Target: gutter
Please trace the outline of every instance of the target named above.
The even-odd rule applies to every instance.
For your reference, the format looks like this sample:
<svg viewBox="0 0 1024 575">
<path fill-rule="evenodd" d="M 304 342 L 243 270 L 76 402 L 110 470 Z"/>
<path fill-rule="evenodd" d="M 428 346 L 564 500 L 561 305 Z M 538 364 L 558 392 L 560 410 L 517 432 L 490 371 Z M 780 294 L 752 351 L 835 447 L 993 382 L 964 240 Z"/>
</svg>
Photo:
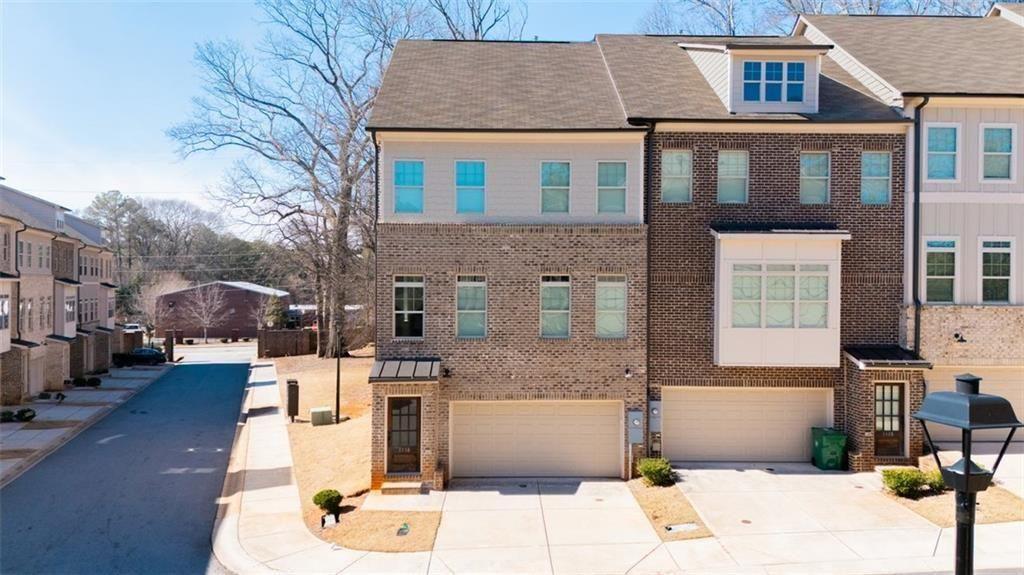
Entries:
<svg viewBox="0 0 1024 575">
<path fill-rule="evenodd" d="M 922 113 L 925 106 L 929 103 L 930 97 L 925 95 L 920 103 L 915 106 L 914 125 L 914 171 L 912 229 L 913 236 L 912 247 L 912 294 L 914 309 L 914 339 L 913 352 L 920 357 L 921 317 L 922 303 L 920 297 L 920 255 L 921 183 L 921 171 L 923 150 L 922 141 Z"/>
<path fill-rule="evenodd" d="M 379 213 L 380 177 L 380 145 L 376 138 L 377 133 L 375 129 L 370 129 L 370 134 L 373 142 L 374 150 L 374 173 L 375 189 L 373 226 L 374 244 L 374 287 L 373 291 L 374 307 L 373 309 L 375 325 L 379 310 L 377 305 L 379 275 L 379 259 L 378 255 L 379 245 L 379 234 L 378 229 Z M 379 358 L 376 345 L 377 341 L 375 329 L 374 341 L 375 343 L 375 360 Z"/>
<path fill-rule="evenodd" d="M 925 98 L 926 102 L 929 97 L 954 97 L 977 98 L 1024 98 L 1024 93 L 981 93 L 959 92 L 930 92 L 926 93 L 920 92 L 905 92 L 901 95 L 906 98 L 919 97 Z"/>
</svg>

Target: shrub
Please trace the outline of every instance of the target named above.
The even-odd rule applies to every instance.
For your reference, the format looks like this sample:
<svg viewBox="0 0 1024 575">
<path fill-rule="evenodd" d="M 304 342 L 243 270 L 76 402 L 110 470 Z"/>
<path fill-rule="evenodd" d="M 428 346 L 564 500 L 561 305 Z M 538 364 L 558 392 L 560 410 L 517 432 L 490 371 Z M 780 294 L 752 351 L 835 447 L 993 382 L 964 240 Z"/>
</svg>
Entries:
<svg viewBox="0 0 1024 575">
<path fill-rule="evenodd" d="M 906 468 L 896 468 L 883 470 L 882 477 L 885 487 L 898 496 L 908 498 L 915 498 L 920 495 L 920 491 L 927 481 L 924 472 L 917 468 L 908 467 Z"/>
<path fill-rule="evenodd" d="M 21 422 L 29 422 L 33 420 L 36 416 L 35 410 L 28 408 L 24 408 L 18 410 L 14 415 L 14 419 Z"/>
<path fill-rule="evenodd" d="M 86 384 L 90 387 L 98 387 L 100 386 L 102 382 L 100 378 L 96 377 L 91 377 L 86 380 Z"/>
<path fill-rule="evenodd" d="M 941 493 L 947 489 L 940 470 L 936 469 L 925 473 L 925 481 L 931 492 L 936 493 Z"/>
<path fill-rule="evenodd" d="M 316 493 L 313 498 L 313 502 L 322 510 L 327 513 L 337 514 L 340 510 L 341 504 L 343 497 L 337 490 L 331 489 L 325 489 Z"/>
<path fill-rule="evenodd" d="M 73 387 L 84 387 L 88 385 L 87 380 L 83 377 L 78 377 L 73 378 L 72 383 Z"/>
<path fill-rule="evenodd" d="M 243 337 L 242 340 L 244 342 L 250 342 L 251 340 L 251 338 L 249 337 Z"/>
<path fill-rule="evenodd" d="M 225 337 L 221 338 L 218 340 L 222 343 L 229 343 L 229 339 Z"/>
<path fill-rule="evenodd" d="M 38 399 L 47 400 L 52 398 L 52 394 L 49 392 L 43 391 L 38 394 Z"/>
<path fill-rule="evenodd" d="M 15 415 L 13 411 L 7 410 L 3 410 L 5 411 L 0 412 L 0 423 L 4 423 L 13 422 L 15 419 Z"/>
<path fill-rule="evenodd" d="M 194 343 L 194 339 L 185 339 L 184 342 L 187 345 L 193 345 Z"/>
<path fill-rule="evenodd" d="M 640 460 L 637 466 L 637 470 L 644 479 L 647 485 L 664 486 L 671 485 L 674 481 L 674 474 L 668 460 L 661 458 L 647 458 Z"/>
</svg>

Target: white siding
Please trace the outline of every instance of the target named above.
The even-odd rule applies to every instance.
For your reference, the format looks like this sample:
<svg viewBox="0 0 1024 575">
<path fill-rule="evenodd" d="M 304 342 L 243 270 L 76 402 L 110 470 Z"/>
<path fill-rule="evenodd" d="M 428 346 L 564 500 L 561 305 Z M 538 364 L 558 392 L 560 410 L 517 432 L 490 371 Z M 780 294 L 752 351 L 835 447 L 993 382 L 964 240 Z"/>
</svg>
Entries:
<svg viewBox="0 0 1024 575">
<path fill-rule="evenodd" d="M 884 102 L 897 105 L 902 96 L 884 82 L 875 74 L 857 61 L 847 52 L 840 47 L 836 46 L 828 52 L 828 56 L 838 64 L 880 99 Z M 812 25 L 808 25 L 802 34 L 811 41 L 818 44 L 836 44 Z"/>
<path fill-rule="evenodd" d="M 730 90 L 731 112 L 740 113 L 774 112 L 783 113 L 817 113 L 818 81 L 819 73 L 817 57 L 746 55 L 739 53 L 732 55 L 732 73 Z M 744 61 L 799 62 L 805 62 L 804 102 L 743 102 L 743 65 Z"/>
<path fill-rule="evenodd" d="M 1024 194 L 1024 180 L 1019 172 L 1024 165 L 1024 107 L 1006 108 L 966 107 L 942 107 L 929 105 L 924 108 L 923 117 L 926 126 L 931 122 L 960 124 L 959 140 L 961 147 L 959 162 L 960 170 L 958 181 L 954 183 L 942 183 L 928 181 L 926 175 L 926 157 L 922 157 L 923 193 L 936 192 L 991 192 Z M 1014 124 L 1016 128 L 1014 147 L 1014 153 L 1016 157 L 1016 177 L 1013 183 L 980 182 L 981 157 L 980 134 L 980 125 L 985 123 L 1002 124 Z M 923 129 L 922 134 L 923 142 L 927 142 L 927 134 Z"/>
<path fill-rule="evenodd" d="M 707 50 L 690 49 L 686 51 L 725 106 L 729 106 L 729 91 L 730 87 L 729 76 L 729 56 L 722 52 Z"/>
<path fill-rule="evenodd" d="M 13 322 L 5 329 L 0 327 L 0 354 L 10 350 L 11 329 Z M 12 282 L 8 281 L 0 281 L 0 295 L 4 295 L 8 297 L 9 307 L 17 305 L 12 296 Z M 9 322 L 16 321 L 12 309 L 11 311 Z"/>
<path fill-rule="evenodd" d="M 379 220 L 383 222 L 499 223 L 641 223 L 643 219 L 643 141 L 638 138 L 632 142 L 604 143 L 592 141 L 566 142 L 389 141 L 385 139 L 381 145 L 379 162 L 380 176 Z M 486 162 L 485 214 L 455 214 L 455 160 L 482 160 Z M 424 161 L 424 209 L 422 214 L 394 214 L 393 173 L 394 161 L 407 159 Z M 571 168 L 570 212 L 566 214 L 540 214 L 540 167 L 542 161 L 570 161 Z M 625 161 L 627 165 L 627 189 L 626 212 L 617 214 L 597 214 L 597 161 Z"/>
</svg>

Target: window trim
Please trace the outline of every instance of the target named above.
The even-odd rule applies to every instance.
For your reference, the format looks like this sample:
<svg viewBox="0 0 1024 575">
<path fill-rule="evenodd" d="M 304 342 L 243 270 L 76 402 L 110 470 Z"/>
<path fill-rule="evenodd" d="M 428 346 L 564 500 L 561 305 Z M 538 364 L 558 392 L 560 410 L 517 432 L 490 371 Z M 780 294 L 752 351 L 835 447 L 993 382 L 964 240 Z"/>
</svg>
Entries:
<svg viewBox="0 0 1024 575">
<path fill-rule="evenodd" d="M 461 216 L 466 216 L 470 217 L 477 216 L 484 216 L 488 214 L 487 188 L 488 178 L 488 168 L 487 161 L 483 159 L 465 158 L 455 158 L 452 164 L 453 188 L 453 200 L 454 214 Z M 467 163 L 481 163 L 484 167 L 484 185 L 482 186 L 483 196 L 483 211 L 460 212 L 458 204 L 458 192 L 459 186 L 457 180 L 457 167 L 460 162 Z M 465 186 L 474 188 L 476 186 Z"/>
<path fill-rule="evenodd" d="M 409 215 L 424 214 L 426 211 L 426 184 L 427 178 L 426 163 L 424 159 L 420 158 L 406 158 L 395 158 L 392 160 L 391 185 L 391 198 L 392 200 L 391 211 L 393 215 Z M 398 162 L 417 162 L 421 164 L 423 168 L 423 179 L 421 187 L 421 210 L 418 212 L 402 211 L 397 211 L 397 190 L 398 186 L 395 183 L 396 170 Z"/>
<path fill-rule="evenodd" d="M 893 155 L 891 150 L 861 150 L 861 160 L 860 179 L 861 185 L 859 191 L 859 201 L 860 205 L 869 206 L 887 206 L 892 204 L 893 196 L 893 188 L 892 184 L 893 180 Z M 863 185 L 865 180 L 863 162 L 865 154 L 882 154 L 887 155 L 889 159 L 888 166 L 888 175 L 885 179 L 887 183 L 887 194 L 888 198 L 886 202 L 874 203 L 868 203 L 864 202 L 864 192 Z M 880 180 L 884 178 L 875 176 L 866 178 L 872 180 Z"/>
<path fill-rule="evenodd" d="M 977 236 L 977 301 L 979 305 L 996 306 L 1011 306 L 1017 304 L 1015 285 L 1017 278 L 1017 262 L 1016 251 L 1017 245 L 1015 236 Z M 996 253 L 1010 253 L 1010 275 L 1008 279 L 1009 286 L 1007 302 L 984 302 L 983 285 L 984 278 L 983 256 L 985 252 Z M 1010 246 L 1006 248 L 985 248 L 983 243 L 992 241 L 1009 242 Z"/>
<path fill-rule="evenodd" d="M 718 149 L 716 156 L 716 205 L 748 205 L 750 201 L 750 154 L 748 149 Z M 744 179 L 745 183 L 744 192 L 744 198 L 742 202 L 721 202 L 721 156 L 723 152 L 741 152 L 746 156 Z"/>
<path fill-rule="evenodd" d="M 924 122 L 924 136 L 922 144 L 924 148 L 924 156 L 923 177 L 925 183 L 942 184 L 957 184 L 961 182 L 962 176 L 962 168 L 963 146 L 962 147 L 963 133 L 962 124 L 958 122 Z M 956 133 L 956 146 L 954 166 L 955 173 L 953 179 L 933 179 L 929 177 L 929 154 L 928 145 L 930 129 L 933 128 L 954 128 Z M 938 152 L 936 153 L 948 154 L 948 152 Z"/>
<path fill-rule="evenodd" d="M 962 275 L 961 270 L 962 263 L 961 248 L 962 244 L 959 236 L 923 236 L 922 245 L 924 257 L 921 258 L 919 272 L 922 280 L 919 287 L 920 291 L 919 298 L 924 305 L 958 305 L 961 301 L 961 288 L 960 284 Z M 927 255 L 930 251 L 941 252 L 954 252 L 954 267 L 953 302 L 930 302 L 927 298 Z M 955 246 L 951 248 L 928 248 L 928 241 L 953 241 Z"/>
<path fill-rule="evenodd" d="M 729 291 L 721 296 L 729 301 L 723 320 L 727 322 L 724 327 L 730 330 L 765 330 L 769 331 L 798 330 L 803 332 L 834 330 L 836 324 L 841 318 L 835 316 L 832 307 L 834 296 L 834 267 L 839 263 L 835 261 L 815 259 L 801 260 L 792 259 L 778 260 L 756 259 L 736 259 L 728 261 Z M 733 296 L 734 280 L 736 273 L 735 265 L 757 265 L 761 268 L 757 271 L 740 272 L 740 275 L 757 275 L 760 279 L 760 297 L 758 301 L 760 312 L 760 322 L 758 326 L 734 326 L 732 320 L 735 301 Z M 826 298 L 824 302 L 817 300 L 807 300 L 807 303 L 824 303 L 826 311 L 824 327 L 804 327 L 800 325 L 800 278 L 804 275 L 814 277 L 825 277 L 827 282 Z M 792 300 L 769 300 L 767 294 L 767 278 L 773 276 L 788 276 L 794 278 L 794 292 Z M 793 306 L 793 324 L 789 326 L 767 326 L 767 305 L 773 301 L 791 302 Z M 795 268 L 791 271 L 775 271 L 767 269 L 769 265 L 791 265 Z M 827 268 L 823 271 L 814 271 L 802 272 L 801 266 L 822 265 Z"/>
<path fill-rule="evenodd" d="M 594 309 L 595 315 L 594 320 L 595 338 L 602 340 L 621 340 L 628 339 L 629 333 L 629 327 L 628 322 L 629 316 L 628 312 L 629 300 L 629 287 L 627 274 L 598 274 L 595 276 L 594 303 Z M 624 306 L 621 312 L 623 319 L 623 331 L 622 335 L 608 336 L 602 336 L 597 334 L 597 318 L 601 311 L 597 309 L 597 291 L 600 284 L 617 285 L 621 284 L 624 290 Z M 616 281 L 602 281 L 602 278 L 616 278 Z M 606 311 L 602 313 L 621 313 L 617 311 L 614 312 Z M 570 309 L 571 307 L 571 296 L 570 298 Z"/>
<path fill-rule="evenodd" d="M 1017 124 L 1013 123 L 983 122 L 978 125 L 978 182 L 984 184 L 1015 184 L 1017 180 L 1018 135 Z M 1011 129 L 1010 174 L 1008 179 L 996 178 L 989 178 L 985 177 L 984 168 L 984 161 L 986 154 L 984 147 L 984 142 L 985 130 L 988 128 L 1001 129 Z M 1003 154 L 994 152 L 989 154 Z"/>
<path fill-rule="evenodd" d="M 489 294 L 487 276 L 483 274 L 457 274 L 455 284 L 455 338 L 461 340 L 484 340 L 488 338 L 489 310 Z M 465 311 L 458 309 L 459 288 L 465 286 L 482 286 L 484 290 L 484 310 L 467 310 Z M 459 315 L 465 313 L 479 313 L 482 311 L 484 316 L 484 331 L 483 335 L 477 336 L 460 335 L 459 331 Z M 484 281 L 464 281 L 460 279 L 464 277 L 481 277 Z"/>
<path fill-rule="evenodd" d="M 567 340 L 572 338 L 572 316 L 573 308 L 572 297 L 573 293 L 572 282 L 572 275 L 561 273 L 546 273 L 539 276 L 538 300 L 539 312 L 538 332 L 540 339 L 547 340 Z M 560 310 L 545 311 L 543 307 L 543 289 L 546 284 L 553 284 L 549 287 L 568 287 L 569 291 L 569 309 L 564 311 Z M 545 313 L 565 313 L 568 317 L 568 327 L 566 335 L 560 336 L 544 335 L 543 330 L 543 318 Z M 545 281 L 544 277 L 566 277 L 569 281 Z"/>
<path fill-rule="evenodd" d="M 628 214 L 630 206 L 629 197 L 629 178 L 630 174 L 629 161 L 625 159 L 603 159 L 595 161 L 595 213 L 601 215 Z M 625 174 L 623 191 L 624 197 L 623 203 L 624 209 L 620 212 L 602 212 L 600 209 L 600 193 L 602 189 L 611 190 L 619 189 L 618 187 L 600 186 L 600 165 L 609 163 L 623 164 L 625 168 Z"/>
<path fill-rule="evenodd" d="M 573 172 L 574 170 L 572 161 L 568 159 L 542 159 L 538 161 L 538 213 L 544 216 L 571 215 L 572 211 Z M 543 166 L 548 163 L 563 163 L 569 165 L 569 175 L 568 198 L 567 210 L 564 212 L 545 212 L 543 208 L 543 193 L 545 188 L 543 180 Z"/>
<path fill-rule="evenodd" d="M 824 202 L 810 203 L 804 201 L 802 191 L 802 184 L 805 177 L 799 172 L 800 184 L 800 204 L 809 206 L 814 205 L 824 205 L 826 206 L 831 204 L 831 184 L 832 176 L 831 165 L 832 159 L 831 150 L 800 150 L 800 166 L 802 172 L 802 158 L 805 154 L 812 155 L 817 155 L 824 154 L 827 159 L 827 172 L 824 177 L 818 176 L 805 176 L 809 179 L 819 180 L 824 179 L 826 183 L 826 197 Z"/>
<path fill-rule="evenodd" d="M 690 204 L 694 203 L 694 177 L 693 173 L 694 161 L 694 148 L 671 148 L 667 149 L 663 148 L 659 160 L 660 173 L 659 194 L 659 203 L 664 204 Z M 665 155 L 668 153 L 681 153 L 686 152 L 689 157 L 690 176 L 688 177 L 689 181 L 689 199 L 685 201 L 666 201 L 664 194 L 666 177 L 675 178 L 682 178 L 682 176 L 666 176 L 665 169 Z"/>
<path fill-rule="evenodd" d="M 425 286 L 426 282 L 426 278 L 425 274 L 392 274 L 391 278 L 392 280 L 392 310 L 391 314 L 392 332 L 392 340 L 403 341 L 421 341 L 425 339 L 426 331 L 426 291 Z M 400 285 L 403 287 L 420 287 L 423 291 L 423 311 L 402 312 L 422 315 L 422 332 L 420 336 L 398 336 L 396 332 L 397 328 L 396 317 L 399 312 L 396 309 L 395 291 Z M 397 277 L 420 277 L 420 282 L 397 281 Z"/>
</svg>

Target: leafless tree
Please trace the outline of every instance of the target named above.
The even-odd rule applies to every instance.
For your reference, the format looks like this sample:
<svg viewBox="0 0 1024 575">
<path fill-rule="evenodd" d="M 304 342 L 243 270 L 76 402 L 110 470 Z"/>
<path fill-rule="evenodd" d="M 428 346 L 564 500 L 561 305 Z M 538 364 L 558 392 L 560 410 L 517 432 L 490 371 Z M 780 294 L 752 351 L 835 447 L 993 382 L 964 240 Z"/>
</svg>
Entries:
<svg viewBox="0 0 1024 575">
<path fill-rule="evenodd" d="M 157 326 L 164 325 L 166 320 L 172 312 L 166 305 L 159 302 L 162 295 L 188 288 L 189 284 L 184 278 L 176 274 L 160 274 L 155 281 L 142 285 L 135 295 L 136 301 L 128 306 L 137 310 L 139 314 L 139 319 L 145 328 L 150 344 Z"/>
<path fill-rule="evenodd" d="M 202 328 L 203 332 L 204 344 L 208 339 L 208 329 L 222 325 L 226 319 L 225 314 L 226 304 L 224 290 L 216 283 L 211 283 L 192 290 L 185 304 L 185 312 L 195 325 Z"/>
<path fill-rule="evenodd" d="M 497 36 L 504 39 L 520 39 L 527 19 L 527 6 L 525 2 L 513 0 L 427 0 L 428 4 L 436 11 L 451 38 L 461 40 L 483 40 Z"/>
<path fill-rule="evenodd" d="M 700 34 L 733 36 L 749 33 L 757 23 L 760 12 L 760 4 L 742 0 L 658 0 L 641 19 L 638 26 L 641 32 L 659 34 Z"/>
<path fill-rule="evenodd" d="M 249 318 L 256 327 L 257 331 L 266 328 L 266 321 L 267 311 L 269 307 L 270 300 L 270 296 L 261 295 L 254 306 L 251 307 Z"/>
</svg>

